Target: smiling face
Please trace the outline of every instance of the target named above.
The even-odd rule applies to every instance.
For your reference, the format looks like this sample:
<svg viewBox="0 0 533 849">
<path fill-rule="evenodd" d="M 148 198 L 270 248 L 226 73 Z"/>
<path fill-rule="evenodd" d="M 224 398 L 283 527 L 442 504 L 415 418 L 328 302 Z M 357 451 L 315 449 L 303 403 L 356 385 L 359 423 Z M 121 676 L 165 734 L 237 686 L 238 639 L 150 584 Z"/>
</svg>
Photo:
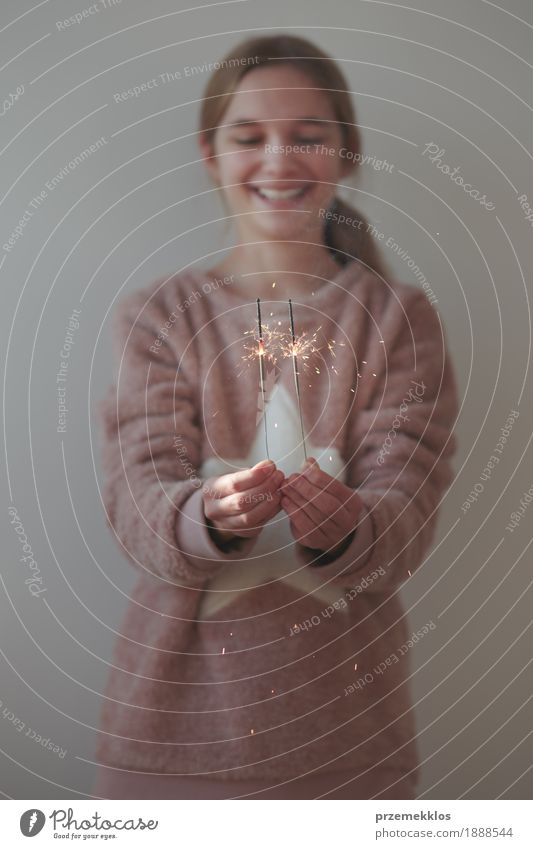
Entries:
<svg viewBox="0 0 533 849">
<path fill-rule="evenodd" d="M 305 241 L 321 243 L 323 239 L 324 219 L 318 212 L 331 204 L 338 180 L 351 169 L 348 160 L 339 158 L 337 151 L 343 144 L 342 133 L 327 93 L 315 87 L 315 83 L 302 71 L 288 65 L 259 67 L 246 74 L 234 94 L 215 133 L 212 147 L 202 136 L 200 143 L 211 176 L 222 189 L 243 241 L 286 239 L 305 237 Z M 329 150 L 335 148 L 334 154 L 321 152 L 322 145 Z"/>
</svg>

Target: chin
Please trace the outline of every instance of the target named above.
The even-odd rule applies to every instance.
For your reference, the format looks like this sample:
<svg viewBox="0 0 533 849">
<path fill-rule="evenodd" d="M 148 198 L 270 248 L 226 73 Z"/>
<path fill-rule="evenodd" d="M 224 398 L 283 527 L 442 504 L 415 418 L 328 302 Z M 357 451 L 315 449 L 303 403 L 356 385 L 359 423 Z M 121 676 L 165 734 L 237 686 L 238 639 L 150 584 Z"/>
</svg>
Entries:
<svg viewBox="0 0 533 849">
<path fill-rule="evenodd" d="M 277 219 L 271 222 L 263 222 L 263 226 L 256 228 L 257 238 L 269 239 L 273 240 L 277 239 L 282 240 L 292 239 L 297 240 L 312 241 L 313 234 L 306 227 L 302 227 L 301 222 L 295 222 L 293 218 L 286 216 L 280 215 Z"/>
</svg>

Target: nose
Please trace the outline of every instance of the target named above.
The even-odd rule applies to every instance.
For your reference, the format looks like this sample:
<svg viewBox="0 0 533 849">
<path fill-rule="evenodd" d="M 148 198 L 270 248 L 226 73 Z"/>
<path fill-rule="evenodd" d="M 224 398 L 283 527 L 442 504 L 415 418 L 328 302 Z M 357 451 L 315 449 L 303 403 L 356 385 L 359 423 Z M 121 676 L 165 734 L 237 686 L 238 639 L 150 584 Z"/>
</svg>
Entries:
<svg viewBox="0 0 533 849">
<path fill-rule="evenodd" d="M 296 164 L 301 153 L 297 148 L 298 146 L 288 141 L 282 136 L 275 136 L 267 140 L 264 145 L 263 156 L 263 162 L 267 169 L 273 173 L 280 174 L 280 173 L 289 175 L 296 170 Z"/>
</svg>

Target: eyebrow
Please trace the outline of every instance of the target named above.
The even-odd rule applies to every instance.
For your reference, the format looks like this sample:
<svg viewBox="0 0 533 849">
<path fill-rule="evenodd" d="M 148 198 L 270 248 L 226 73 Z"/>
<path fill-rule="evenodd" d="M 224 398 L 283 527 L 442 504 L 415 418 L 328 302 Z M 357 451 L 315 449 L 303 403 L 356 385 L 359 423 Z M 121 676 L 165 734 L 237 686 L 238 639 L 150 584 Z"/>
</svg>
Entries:
<svg viewBox="0 0 533 849">
<path fill-rule="evenodd" d="M 274 120 L 283 120 L 292 121 L 296 123 L 311 123 L 315 125 L 321 125 L 326 126 L 332 123 L 330 120 L 322 119 L 310 116 L 310 117 L 279 119 Z M 257 120 L 242 118 L 225 125 L 227 127 L 232 127 L 254 125 L 262 122 Z"/>
</svg>

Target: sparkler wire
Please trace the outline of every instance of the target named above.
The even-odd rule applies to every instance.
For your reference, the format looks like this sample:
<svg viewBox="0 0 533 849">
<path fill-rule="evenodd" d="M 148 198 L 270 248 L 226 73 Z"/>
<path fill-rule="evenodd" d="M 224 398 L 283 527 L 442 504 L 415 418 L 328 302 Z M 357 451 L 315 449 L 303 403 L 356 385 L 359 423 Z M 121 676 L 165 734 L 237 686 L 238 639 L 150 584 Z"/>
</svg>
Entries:
<svg viewBox="0 0 533 849">
<path fill-rule="evenodd" d="M 270 459 L 268 440 L 268 433 L 266 409 L 265 376 L 264 353 L 265 355 L 264 346 L 261 313 L 260 298 L 257 298 L 257 318 L 259 345 L 259 360 L 260 380 L 262 396 L 263 416 L 265 439 L 265 443 L 267 459 Z"/>
<path fill-rule="evenodd" d="M 308 459 L 307 454 L 304 429 L 301 404 L 300 392 L 296 351 L 296 343 L 292 303 L 290 297 L 288 301 L 289 307 L 289 314 L 293 351 L 292 357 L 293 359 L 293 368 L 298 406 L 304 455 L 306 460 Z"/>
</svg>

